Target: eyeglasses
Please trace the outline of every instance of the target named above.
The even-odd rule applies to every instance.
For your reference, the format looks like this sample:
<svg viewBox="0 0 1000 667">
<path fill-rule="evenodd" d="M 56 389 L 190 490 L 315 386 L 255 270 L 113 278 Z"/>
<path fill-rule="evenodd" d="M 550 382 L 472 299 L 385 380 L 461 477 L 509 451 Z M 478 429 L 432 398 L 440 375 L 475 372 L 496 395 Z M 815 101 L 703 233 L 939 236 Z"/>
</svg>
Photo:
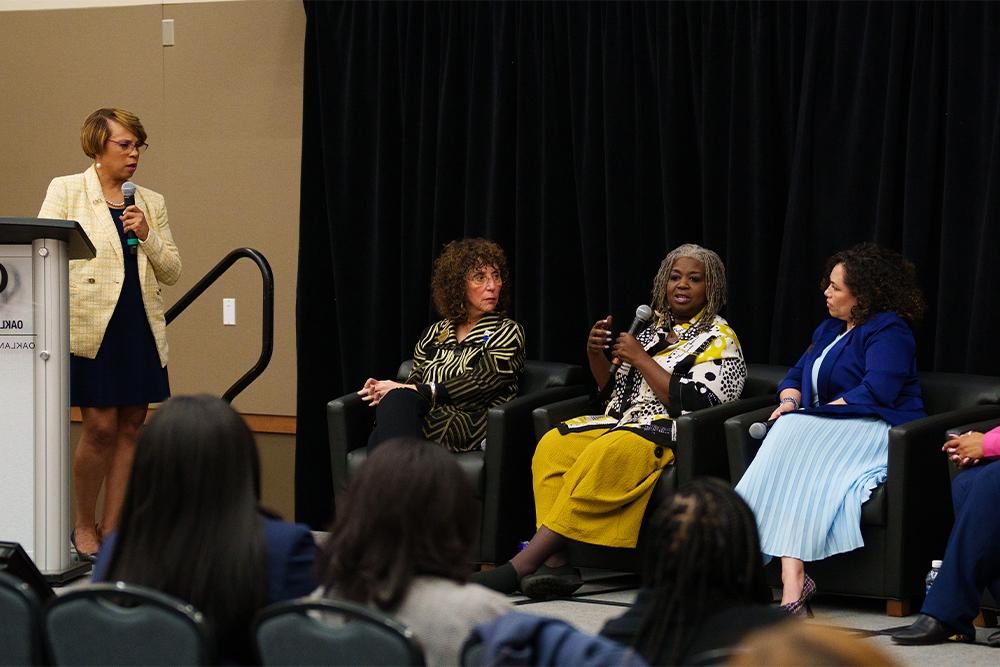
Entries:
<svg viewBox="0 0 1000 667">
<path fill-rule="evenodd" d="M 114 144 L 120 148 L 123 153 L 131 153 L 133 149 L 134 149 L 141 153 L 145 151 L 148 147 L 148 143 L 143 143 L 128 141 L 116 141 L 108 139 L 107 142 Z"/>
<path fill-rule="evenodd" d="M 499 272 L 495 271 L 486 272 L 480 269 L 469 274 L 467 278 L 474 286 L 479 287 L 485 286 L 491 278 L 496 285 L 502 285 L 503 280 Z"/>
</svg>

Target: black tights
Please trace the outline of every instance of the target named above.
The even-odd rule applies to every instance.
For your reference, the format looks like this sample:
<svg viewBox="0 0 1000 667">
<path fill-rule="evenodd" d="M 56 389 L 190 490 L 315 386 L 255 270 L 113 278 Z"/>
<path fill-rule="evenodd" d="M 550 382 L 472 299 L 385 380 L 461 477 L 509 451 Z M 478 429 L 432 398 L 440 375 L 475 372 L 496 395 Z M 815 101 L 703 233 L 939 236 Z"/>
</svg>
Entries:
<svg viewBox="0 0 1000 667">
<path fill-rule="evenodd" d="M 423 439 L 423 427 L 424 419 L 429 407 L 428 401 L 416 391 L 410 389 L 398 388 L 387 393 L 376 407 L 376 423 L 369 438 L 367 447 L 369 454 L 382 443 L 395 438 L 416 438 Z"/>
</svg>

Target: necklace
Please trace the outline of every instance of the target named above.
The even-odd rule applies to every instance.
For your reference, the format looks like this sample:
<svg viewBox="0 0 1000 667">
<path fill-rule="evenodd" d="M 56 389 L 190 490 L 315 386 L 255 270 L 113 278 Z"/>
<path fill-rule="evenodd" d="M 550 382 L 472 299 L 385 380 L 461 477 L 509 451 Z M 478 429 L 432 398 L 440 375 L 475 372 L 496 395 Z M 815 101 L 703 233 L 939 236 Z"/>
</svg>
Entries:
<svg viewBox="0 0 1000 667">
<path fill-rule="evenodd" d="M 124 199 L 120 202 L 113 202 L 105 198 L 105 201 L 110 207 L 115 208 L 123 208 L 125 205 Z"/>
</svg>

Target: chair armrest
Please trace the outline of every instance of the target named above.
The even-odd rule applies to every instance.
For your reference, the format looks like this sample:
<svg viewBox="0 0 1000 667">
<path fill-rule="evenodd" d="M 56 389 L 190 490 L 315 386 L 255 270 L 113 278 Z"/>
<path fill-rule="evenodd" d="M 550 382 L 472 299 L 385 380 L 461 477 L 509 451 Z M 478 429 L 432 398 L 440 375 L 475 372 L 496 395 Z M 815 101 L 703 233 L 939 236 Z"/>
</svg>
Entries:
<svg viewBox="0 0 1000 667">
<path fill-rule="evenodd" d="M 911 593 L 918 594 L 920 576 L 926 569 L 929 560 L 943 555 L 953 520 L 948 459 L 941 450 L 947 428 L 1000 416 L 1000 405 L 980 405 L 934 415 L 896 426 L 889 430 L 887 484 L 887 544 L 901 546 L 889 552 L 906 555 L 886 560 L 888 591 L 894 596 L 905 596 Z"/>
<path fill-rule="evenodd" d="M 680 417 L 676 420 L 677 438 L 674 447 L 677 481 L 678 485 L 687 482 L 697 476 L 708 475 L 722 478 L 728 481 L 730 475 L 724 424 L 727 419 L 762 407 L 775 405 L 773 396 L 767 395 L 742 399 L 695 411 Z"/>
<path fill-rule="evenodd" d="M 724 424 L 731 482 L 734 486 L 739 482 L 757 453 L 763 441 L 751 438 L 748 432 L 749 426 L 756 422 L 766 421 L 775 408 L 773 398 L 770 397 L 769 405 L 727 419 Z"/>
<path fill-rule="evenodd" d="M 486 446 L 484 456 L 485 475 L 483 519 L 481 529 L 481 555 L 486 562 L 502 563 L 514 555 L 519 541 L 529 539 L 535 531 L 531 467 L 531 462 L 536 442 L 532 426 L 532 413 L 538 407 L 577 396 L 589 390 L 585 385 L 574 385 L 540 390 L 491 408 L 487 411 Z"/>
<path fill-rule="evenodd" d="M 328 434 L 334 494 L 339 494 L 347 487 L 347 455 L 349 451 L 365 446 L 373 426 L 375 411 L 357 394 L 352 392 L 331 401 L 327 405 Z"/>
<path fill-rule="evenodd" d="M 577 416 L 603 414 L 604 406 L 588 393 L 590 389 L 586 386 L 581 386 L 582 391 L 574 397 L 567 400 L 555 401 L 539 406 L 533 411 L 532 418 L 534 426 L 534 433 L 536 443 L 549 430 L 559 423 L 566 420 Z"/>
</svg>

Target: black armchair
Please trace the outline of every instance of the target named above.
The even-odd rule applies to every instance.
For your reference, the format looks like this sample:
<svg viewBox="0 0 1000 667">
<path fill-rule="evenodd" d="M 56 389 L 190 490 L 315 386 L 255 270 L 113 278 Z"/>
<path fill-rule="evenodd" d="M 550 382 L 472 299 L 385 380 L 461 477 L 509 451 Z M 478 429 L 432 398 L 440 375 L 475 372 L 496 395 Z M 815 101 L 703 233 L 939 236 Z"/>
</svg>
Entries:
<svg viewBox="0 0 1000 667">
<path fill-rule="evenodd" d="M 487 410 L 486 450 L 456 454 L 456 459 L 468 475 L 481 506 L 480 545 L 476 557 L 483 563 L 504 562 L 515 552 L 519 541 L 530 537 L 534 532 L 530 464 L 534 443 L 530 413 L 535 407 L 588 392 L 582 367 L 563 363 L 527 360 L 519 384 L 519 395 L 510 402 Z M 335 495 L 344 492 L 349 477 L 367 458 L 366 444 L 373 425 L 375 412 L 356 393 L 352 392 L 328 403 L 327 414 L 332 473 Z M 405 361 L 399 368 L 396 379 L 404 382 L 413 362 Z"/>
<path fill-rule="evenodd" d="M 648 507 L 655 507 L 681 484 L 695 477 L 706 475 L 728 479 L 729 475 L 723 424 L 728 418 L 765 405 L 774 406 L 776 387 L 787 372 L 787 367 L 752 363 L 748 368 L 748 377 L 739 400 L 690 413 L 677 419 L 677 439 L 674 446 L 675 464 L 665 469 L 657 483 Z M 645 529 L 640 531 L 638 549 L 614 548 L 574 542 L 570 547 L 570 561 L 579 566 L 638 573 Z M 560 422 L 579 415 L 603 413 L 605 407 L 591 396 L 579 396 L 539 408 L 533 412 L 536 442 L 550 429 Z M 650 514 L 648 509 L 644 525 Z"/>
<path fill-rule="evenodd" d="M 951 507 L 947 464 L 940 451 L 943 430 L 954 425 L 1000 415 L 1000 377 L 927 372 L 919 374 L 927 416 L 890 429 L 887 480 L 875 490 L 862 507 L 860 524 L 865 547 L 809 564 L 807 568 L 826 593 L 886 599 L 886 613 L 891 616 L 909 615 L 912 602 L 923 594 L 923 581 L 929 562 L 943 553 L 953 519 Z M 734 485 L 742 478 L 762 442 L 749 437 L 748 428 L 752 423 L 767 419 L 772 408 L 767 407 L 732 418 L 725 423 L 731 479 Z M 771 585 L 780 585 L 780 572 L 776 561 L 768 569 Z"/>
</svg>

